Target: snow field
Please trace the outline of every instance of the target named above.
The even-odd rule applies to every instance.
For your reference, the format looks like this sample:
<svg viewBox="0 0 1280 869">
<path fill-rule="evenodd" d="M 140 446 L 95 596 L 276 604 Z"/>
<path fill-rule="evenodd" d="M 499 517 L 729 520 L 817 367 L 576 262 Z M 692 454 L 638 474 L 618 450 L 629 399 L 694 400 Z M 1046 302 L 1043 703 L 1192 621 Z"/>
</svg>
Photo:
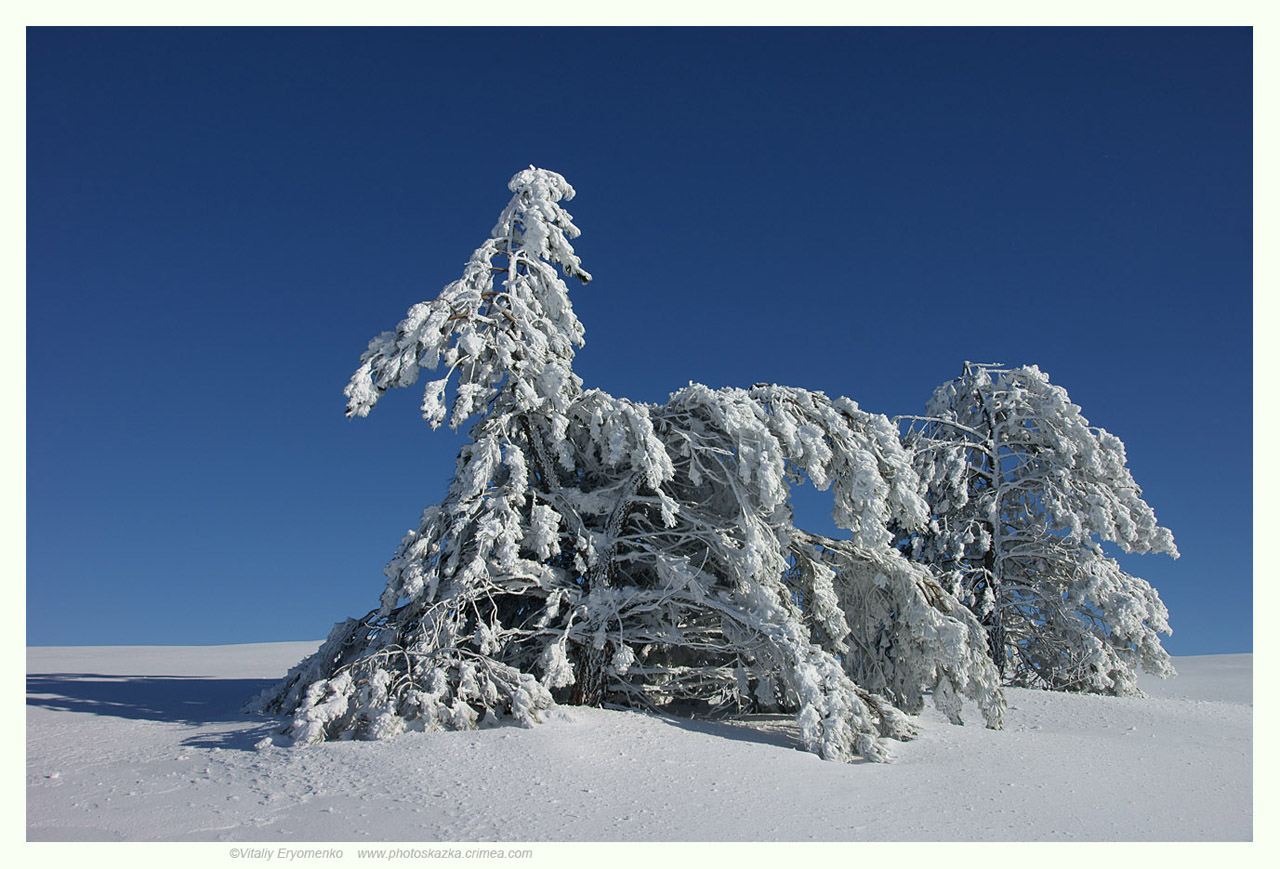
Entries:
<svg viewBox="0 0 1280 869">
<path fill-rule="evenodd" d="M 951 725 L 931 707 L 919 717 L 920 738 L 893 746 L 894 762 L 839 764 L 796 749 L 795 727 L 785 718 L 767 715 L 742 724 L 683 721 L 608 709 L 560 708 L 540 727 L 403 734 L 391 740 L 253 749 L 281 721 L 242 714 L 239 706 L 319 644 L 285 643 L 219 647 L 28 648 L 27 837 L 30 841 L 450 842 L 782 841 L 1247 841 L 1253 837 L 1251 654 L 1175 659 L 1181 675 L 1165 683 L 1144 679 L 1149 698 L 1117 698 L 1010 689 L 1006 730 L 988 731 L 970 705 L 963 728 Z"/>
</svg>

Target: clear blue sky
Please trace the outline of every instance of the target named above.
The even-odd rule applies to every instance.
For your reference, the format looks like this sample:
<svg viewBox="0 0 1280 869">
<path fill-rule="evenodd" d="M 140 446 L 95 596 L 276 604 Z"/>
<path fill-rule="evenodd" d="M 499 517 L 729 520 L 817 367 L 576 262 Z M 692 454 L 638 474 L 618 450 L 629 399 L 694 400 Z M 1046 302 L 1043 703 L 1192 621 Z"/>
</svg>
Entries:
<svg viewBox="0 0 1280 869">
<path fill-rule="evenodd" d="M 456 277 L 507 201 L 506 179 L 529 163 L 561 172 L 579 191 L 569 207 L 583 233 L 576 246 L 595 282 L 572 293 L 588 337 L 576 367 L 589 386 L 652 402 L 693 380 L 716 386 L 772 381 L 842 394 L 886 415 L 915 412 L 967 360 L 1039 365 L 1099 424 L 1125 440 L 1133 473 L 1184 555 L 1126 559 L 1126 568 L 1154 583 L 1171 612 L 1175 656 L 1252 649 L 1252 43 L 1249 29 L 46 29 L 28 31 L 27 536 L 28 644 L 209 644 L 322 638 L 332 623 L 376 606 L 384 564 L 424 507 L 441 499 L 460 438 L 421 423 L 413 389 L 390 394 L 367 420 L 346 420 L 342 390 L 368 340 Z"/>
</svg>

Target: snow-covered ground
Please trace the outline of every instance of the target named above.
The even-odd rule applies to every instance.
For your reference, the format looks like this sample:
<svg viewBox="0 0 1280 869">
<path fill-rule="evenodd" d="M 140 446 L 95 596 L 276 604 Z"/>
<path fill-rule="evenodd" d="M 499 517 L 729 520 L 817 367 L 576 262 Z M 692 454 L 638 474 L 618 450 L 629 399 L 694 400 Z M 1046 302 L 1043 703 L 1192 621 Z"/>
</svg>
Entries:
<svg viewBox="0 0 1280 869">
<path fill-rule="evenodd" d="M 918 740 L 893 744 L 894 763 L 838 765 L 796 750 L 786 721 L 762 717 L 751 726 L 670 720 L 630 712 L 572 708 L 540 727 L 404 735 L 388 741 L 334 743 L 300 749 L 253 747 L 280 722 L 241 714 L 239 706 L 317 646 L 316 642 L 211 647 L 28 648 L 27 835 L 29 840 L 219 840 L 285 842 L 663 841 L 1248 840 L 1253 838 L 1252 655 L 1175 658 L 1180 675 L 1171 681 L 1144 680 L 1145 700 L 1011 690 L 1005 731 L 985 730 L 974 708 L 958 728 L 931 710 L 921 715 Z"/>
</svg>

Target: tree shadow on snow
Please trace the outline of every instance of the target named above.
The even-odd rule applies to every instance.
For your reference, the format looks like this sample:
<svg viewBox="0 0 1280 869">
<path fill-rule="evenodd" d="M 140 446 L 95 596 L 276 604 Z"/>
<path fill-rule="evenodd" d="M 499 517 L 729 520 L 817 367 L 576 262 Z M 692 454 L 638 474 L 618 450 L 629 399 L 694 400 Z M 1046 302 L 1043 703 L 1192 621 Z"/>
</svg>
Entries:
<svg viewBox="0 0 1280 869">
<path fill-rule="evenodd" d="M 230 679 L 206 677 L 139 675 L 110 675 L 87 673 L 57 673 L 53 674 L 30 674 L 27 678 L 27 704 L 55 711 L 86 713 L 128 719 L 176 723 L 197 726 L 241 722 L 248 726 L 239 730 L 202 734 L 184 740 L 183 745 L 250 750 L 255 742 L 279 728 L 278 721 L 242 711 L 245 704 L 278 681 L 274 679 Z"/>
<path fill-rule="evenodd" d="M 684 730 L 736 741 L 749 742 L 797 750 L 803 750 L 794 716 L 756 714 L 730 719 L 717 720 L 679 717 L 672 715 L 658 716 L 666 723 Z"/>
<path fill-rule="evenodd" d="M 257 745 L 263 738 L 271 737 L 280 732 L 284 720 L 272 720 L 265 723 L 257 723 L 242 729 L 205 733 L 183 739 L 181 745 L 194 748 L 216 748 L 222 750 L 247 751 L 257 751 Z"/>
</svg>

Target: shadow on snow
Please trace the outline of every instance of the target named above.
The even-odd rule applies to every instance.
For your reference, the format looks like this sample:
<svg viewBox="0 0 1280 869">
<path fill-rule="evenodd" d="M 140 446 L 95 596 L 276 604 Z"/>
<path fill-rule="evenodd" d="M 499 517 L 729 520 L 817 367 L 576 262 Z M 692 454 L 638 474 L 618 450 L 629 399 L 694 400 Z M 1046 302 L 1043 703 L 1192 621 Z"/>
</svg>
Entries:
<svg viewBox="0 0 1280 869">
<path fill-rule="evenodd" d="M 197 747 L 250 750 L 255 742 L 279 728 L 279 720 L 242 711 L 245 704 L 279 680 L 272 679 L 231 679 L 207 677 L 140 675 L 111 675 L 87 673 L 28 674 L 27 681 L 27 705 L 62 712 L 78 712 L 128 719 L 175 723 L 195 726 L 243 723 L 245 728 L 189 737 L 182 744 Z"/>
<path fill-rule="evenodd" d="M 61 712 L 77 712 L 121 718 L 192 725 L 240 724 L 244 727 L 198 734 L 183 740 L 183 746 L 252 751 L 257 741 L 279 731 L 284 719 L 243 712 L 244 705 L 279 680 L 273 679 L 233 679 L 206 677 L 148 675 L 111 675 L 88 673 L 29 674 L 27 678 L 27 704 Z M 748 715 L 737 719 L 715 720 L 686 718 L 668 714 L 657 717 L 673 727 L 723 738 L 800 750 L 801 746 L 794 718 L 786 715 Z"/>
</svg>

